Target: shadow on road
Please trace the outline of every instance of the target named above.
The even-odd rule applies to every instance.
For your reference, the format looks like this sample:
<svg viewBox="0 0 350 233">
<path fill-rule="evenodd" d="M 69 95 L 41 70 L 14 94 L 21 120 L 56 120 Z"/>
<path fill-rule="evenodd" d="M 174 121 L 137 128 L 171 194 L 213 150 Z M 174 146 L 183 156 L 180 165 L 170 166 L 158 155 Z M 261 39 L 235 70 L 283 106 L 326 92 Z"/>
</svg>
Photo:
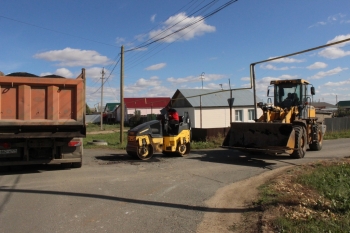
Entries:
<svg viewBox="0 0 350 233">
<path fill-rule="evenodd" d="M 148 160 L 141 160 L 128 155 L 126 153 L 124 154 L 114 154 L 98 156 L 95 156 L 96 159 L 100 161 L 104 161 L 105 163 L 103 164 L 108 164 L 125 163 L 129 163 L 135 165 L 137 165 L 142 163 L 146 163 L 161 162 L 159 161 L 161 160 L 156 157 L 155 156 Z"/>
<path fill-rule="evenodd" d="M 225 150 L 219 149 L 221 150 L 206 150 L 194 151 L 193 153 L 201 155 L 202 156 L 190 157 L 188 159 L 200 160 L 198 161 L 217 163 L 229 164 L 246 166 L 266 168 L 271 169 L 269 166 L 277 165 L 277 162 L 281 162 L 290 165 L 299 165 L 296 163 L 294 163 L 292 158 L 288 155 L 269 155 L 261 153 L 255 154 L 251 154 L 235 150 Z"/>
<path fill-rule="evenodd" d="M 74 169 L 76 168 L 72 168 L 61 166 L 61 164 L 37 164 L 33 165 L 22 165 L 12 166 L 0 167 L 0 175 L 18 175 L 23 174 L 40 173 L 48 171 L 66 170 L 69 169 Z"/>
<path fill-rule="evenodd" d="M 44 190 L 34 190 L 20 189 L 4 188 L 0 186 L 0 192 L 14 194 L 14 193 L 33 194 L 53 195 L 62 196 L 78 197 L 98 199 L 120 202 L 136 204 L 150 206 L 155 206 L 167 208 L 173 208 L 180 209 L 197 211 L 206 212 L 229 213 L 240 213 L 252 211 L 256 211 L 258 209 L 256 208 L 212 208 L 201 206 L 197 206 L 191 205 L 170 203 L 153 201 L 132 199 L 131 198 L 127 198 L 95 194 L 80 193 L 70 192 L 52 191 Z"/>
</svg>

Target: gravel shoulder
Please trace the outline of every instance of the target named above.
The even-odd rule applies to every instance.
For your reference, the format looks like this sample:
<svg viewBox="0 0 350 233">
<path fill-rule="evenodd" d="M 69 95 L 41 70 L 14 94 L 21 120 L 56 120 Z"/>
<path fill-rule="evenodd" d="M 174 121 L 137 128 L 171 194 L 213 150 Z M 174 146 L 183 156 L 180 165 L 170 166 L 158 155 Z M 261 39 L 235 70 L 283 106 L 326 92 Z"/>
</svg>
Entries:
<svg viewBox="0 0 350 233">
<path fill-rule="evenodd" d="M 237 182 L 219 189 L 213 197 L 206 201 L 207 206 L 210 208 L 221 208 L 228 211 L 208 213 L 205 214 L 203 220 L 197 228 L 197 233 L 215 233 L 219 232 L 223 233 L 228 232 L 230 233 L 235 232 L 240 232 L 236 227 L 241 225 L 243 221 L 242 216 L 246 212 L 256 211 L 250 207 L 252 203 L 258 197 L 258 187 L 265 183 L 269 180 L 277 176 L 293 166 L 285 166 L 287 167 L 282 167 L 269 171 L 257 176 Z M 258 219 L 256 219 L 257 223 Z"/>
</svg>

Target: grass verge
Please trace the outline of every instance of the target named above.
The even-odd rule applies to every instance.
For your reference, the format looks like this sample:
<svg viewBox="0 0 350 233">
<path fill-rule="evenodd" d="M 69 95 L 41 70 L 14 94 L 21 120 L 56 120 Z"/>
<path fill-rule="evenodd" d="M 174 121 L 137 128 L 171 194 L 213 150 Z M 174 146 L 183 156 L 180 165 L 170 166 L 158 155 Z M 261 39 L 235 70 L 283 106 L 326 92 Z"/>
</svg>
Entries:
<svg viewBox="0 0 350 233">
<path fill-rule="evenodd" d="M 260 224 L 261 231 L 282 232 L 350 232 L 350 159 L 343 159 L 332 161 L 324 161 L 314 164 L 303 165 L 293 169 L 260 187 L 260 195 L 258 200 L 255 204 L 263 211 L 260 218 Z"/>
<path fill-rule="evenodd" d="M 112 125 L 103 125 L 103 131 L 116 131 L 112 133 L 90 134 L 88 132 L 97 132 L 101 131 L 100 129 L 100 125 L 94 124 L 89 124 L 87 127 L 88 134 L 84 140 L 84 148 L 90 149 L 95 148 L 118 149 L 124 150 L 126 147 L 127 134 L 124 132 L 124 142 L 120 145 L 120 133 L 118 132 L 120 128 L 120 124 Z M 216 137 L 209 137 L 204 141 L 191 141 L 191 149 L 213 149 L 218 148 L 221 146 L 225 136 L 219 133 Z M 325 140 L 343 138 L 350 138 L 350 131 L 344 131 L 342 132 L 326 133 L 324 137 Z M 92 142 L 94 140 L 104 140 L 108 142 L 108 146 L 101 146 L 91 145 L 87 142 Z M 125 127 L 125 131 L 129 129 L 128 127 Z"/>
<path fill-rule="evenodd" d="M 346 131 L 334 132 L 327 132 L 327 130 L 324 136 L 324 139 L 327 140 L 333 139 L 346 138 L 350 138 L 350 130 L 344 130 Z"/>
</svg>

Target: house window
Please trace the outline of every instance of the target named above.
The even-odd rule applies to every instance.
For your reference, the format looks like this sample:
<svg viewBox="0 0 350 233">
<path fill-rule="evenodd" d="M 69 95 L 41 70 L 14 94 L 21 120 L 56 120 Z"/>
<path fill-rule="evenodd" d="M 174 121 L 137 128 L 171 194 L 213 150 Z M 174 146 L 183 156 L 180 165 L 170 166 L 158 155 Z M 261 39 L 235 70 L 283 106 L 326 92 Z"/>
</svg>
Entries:
<svg viewBox="0 0 350 233">
<path fill-rule="evenodd" d="M 242 121 L 243 120 L 243 116 L 242 118 L 243 114 L 243 111 L 241 110 L 235 110 L 235 121 Z"/>
<path fill-rule="evenodd" d="M 248 109 L 248 120 L 254 120 L 255 118 L 255 114 L 253 113 L 255 113 L 254 109 Z"/>
</svg>

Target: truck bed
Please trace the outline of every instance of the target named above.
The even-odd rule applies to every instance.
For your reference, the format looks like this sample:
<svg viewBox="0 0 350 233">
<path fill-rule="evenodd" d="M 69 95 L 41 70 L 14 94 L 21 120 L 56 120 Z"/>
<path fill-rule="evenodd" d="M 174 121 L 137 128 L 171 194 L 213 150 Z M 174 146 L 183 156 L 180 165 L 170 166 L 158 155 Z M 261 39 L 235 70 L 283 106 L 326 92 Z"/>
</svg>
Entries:
<svg viewBox="0 0 350 233">
<path fill-rule="evenodd" d="M 65 137 L 69 136 L 76 137 L 81 137 L 85 135 L 85 116 L 84 112 L 85 104 L 85 81 L 82 73 L 76 79 L 44 77 L 0 76 L 0 86 L 1 90 L 0 99 L 0 138 L 9 137 L 22 137 L 26 135 L 29 137 Z"/>
</svg>

